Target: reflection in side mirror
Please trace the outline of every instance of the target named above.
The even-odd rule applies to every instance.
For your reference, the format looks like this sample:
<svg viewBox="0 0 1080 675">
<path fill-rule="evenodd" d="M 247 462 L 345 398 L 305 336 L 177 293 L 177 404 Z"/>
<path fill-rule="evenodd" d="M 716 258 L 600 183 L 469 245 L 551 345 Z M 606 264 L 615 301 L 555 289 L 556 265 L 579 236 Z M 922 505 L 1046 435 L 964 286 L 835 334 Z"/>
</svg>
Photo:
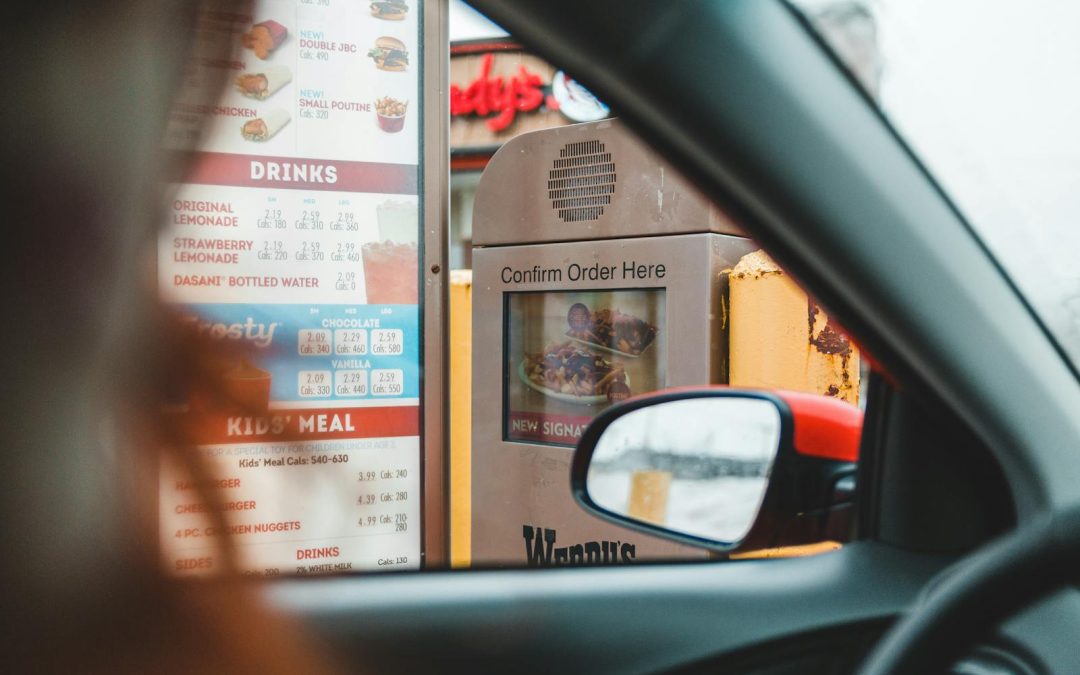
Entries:
<svg viewBox="0 0 1080 675">
<path fill-rule="evenodd" d="M 631 410 L 610 422 L 596 441 L 585 481 L 586 496 L 594 505 L 612 515 L 719 544 L 740 542 L 754 524 L 763 501 L 780 445 L 782 422 L 776 403 L 764 398 L 726 396 L 673 400 Z"/>
</svg>

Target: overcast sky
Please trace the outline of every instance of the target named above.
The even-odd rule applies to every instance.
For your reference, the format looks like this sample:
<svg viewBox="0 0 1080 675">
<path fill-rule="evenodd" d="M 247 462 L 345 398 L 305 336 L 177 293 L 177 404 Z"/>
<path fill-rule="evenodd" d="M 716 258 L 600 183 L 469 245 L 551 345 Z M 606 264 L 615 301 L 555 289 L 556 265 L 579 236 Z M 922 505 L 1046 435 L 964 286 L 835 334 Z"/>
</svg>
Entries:
<svg viewBox="0 0 1080 675">
<path fill-rule="evenodd" d="M 505 35 L 505 31 L 468 6 L 461 0 L 450 0 L 449 9 L 449 36 L 451 42 Z"/>
<path fill-rule="evenodd" d="M 869 3 L 878 18 L 879 39 L 884 61 L 881 89 L 882 106 L 934 172 L 1050 324 L 1076 363 L 1080 363 L 1080 106 L 1076 75 L 1080 60 L 1080 3 L 1075 0 L 876 0 Z"/>
</svg>

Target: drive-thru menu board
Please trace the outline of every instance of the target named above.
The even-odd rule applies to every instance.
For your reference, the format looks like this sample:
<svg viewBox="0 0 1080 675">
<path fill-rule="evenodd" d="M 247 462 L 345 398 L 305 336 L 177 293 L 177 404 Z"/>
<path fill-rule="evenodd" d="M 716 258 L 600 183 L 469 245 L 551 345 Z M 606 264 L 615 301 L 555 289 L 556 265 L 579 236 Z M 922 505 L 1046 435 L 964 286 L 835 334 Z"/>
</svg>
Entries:
<svg viewBox="0 0 1080 675">
<path fill-rule="evenodd" d="M 175 190 L 159 249 L 159 282 L 162 295 L 192 327 L 209 336 L 244 343 L 250 356 L 225 363 L 223 400 L 186 400 L 182 411 L 197 421 L 198 453 L 212 476 L 198 480 L 166 460 L 160 476 L 160 522 L 166 566 L 179 573 L 212 571 L 219 566 L 221 536 L 230 534 L 242 572 L 267 575 L 417 568 L 420 562 L 420 322 L 418 290 L 420 129 L 419 0 L 361 3 L 338 0 L 257 1 L 251 15 L 206 15 L 200 20 L 229 35 L 239 49 L 229 59 L 194 58 L 189 79 L 226 77 L 228 90 L 214 105 L 181 100 L 173 113 L 169 143 L 179 152 L 188 152 L 192 168 Z M 220 509 L 222 520 L 207 517 Z"/>
</svg>

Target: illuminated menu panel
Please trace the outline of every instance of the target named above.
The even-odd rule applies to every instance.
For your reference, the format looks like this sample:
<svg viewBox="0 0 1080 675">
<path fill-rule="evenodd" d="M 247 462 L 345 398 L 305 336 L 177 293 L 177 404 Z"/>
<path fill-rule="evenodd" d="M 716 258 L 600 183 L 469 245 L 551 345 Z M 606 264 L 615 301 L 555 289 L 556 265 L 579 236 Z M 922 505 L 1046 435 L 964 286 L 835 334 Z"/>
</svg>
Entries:
<svg viewBox="0 0 1080 675">
<path fill-rule="evenodd" d="M 259 1 L 248 15 L 214 13 L 201 16 L 200 26 L 228 36 L 239 49 L 231 58 L 195 57 L 187 74 L 192 91 L 223 80 L 226 92 L 212 104 L 182 98 L 173 111 L 168 144 L 189 166 L 182 182 L 175 183 L 167 224 L 159 240 L 159 285 L 162 296 L 197 332 L 245 346 L 245 357 L 222 362 L 222 396 L 186 401 L 179 409 L 199 440 L 189 457 L 165 458 L 160 481 L 160 522 L 165 566 L 178 573 L 209 573 L 222 566 L 222 540 L 229 536 L 242 572 L 267 576 L 419 567 L 420 560 L 420 314 L 419 309 L 420 31 L 421 0 L 358 3 L 341 0 Z M 197 479 L 192 466 L 203 466 L 206 475 Z"/>
</svg>

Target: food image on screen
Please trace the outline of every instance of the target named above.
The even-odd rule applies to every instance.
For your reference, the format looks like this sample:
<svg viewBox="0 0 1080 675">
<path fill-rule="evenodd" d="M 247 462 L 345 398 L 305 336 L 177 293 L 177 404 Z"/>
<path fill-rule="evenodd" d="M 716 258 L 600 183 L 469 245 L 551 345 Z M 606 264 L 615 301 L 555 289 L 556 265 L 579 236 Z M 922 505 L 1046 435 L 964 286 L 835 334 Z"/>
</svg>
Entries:
<svg viewBox="0 0 1080 675">
<path fill-rule="evenodd" d="M 512 441 L 572 447 L 598 412 L 619 401 L 666 386 L 666 343 L 664 334 L 666 298 L 664 289 L 629 289 L 506 293 L 504 297 L 504 439 Z"/>
<path fill-rule="evenodd" d="M 567 316 L 570 328 L 565 335 L 576 340 L 602 347 L 621 354 L 636 357 L 646 350 L 655 340 L 658 330 L 656 326 L 617 309 L 607 308 L 600 309 L 590 314 L 587 307 L 579 303 L 570 309 L 576 311 L 574 316 Z M 582 322 L 581 318 L 588 316 L 587 321 Z"/>
<path fill-rule="evenodd" d="M 549 345 L 543 352 L 527 354 L 523 362 L 523 372 L 529 384 L 542 392 L 563 395 L 563 399 L 587 404 L 628 398 L 631 394 L 625 369 L 622 364 L 610 361 L 593 351 L 571 342 Z"/>
</svg>

